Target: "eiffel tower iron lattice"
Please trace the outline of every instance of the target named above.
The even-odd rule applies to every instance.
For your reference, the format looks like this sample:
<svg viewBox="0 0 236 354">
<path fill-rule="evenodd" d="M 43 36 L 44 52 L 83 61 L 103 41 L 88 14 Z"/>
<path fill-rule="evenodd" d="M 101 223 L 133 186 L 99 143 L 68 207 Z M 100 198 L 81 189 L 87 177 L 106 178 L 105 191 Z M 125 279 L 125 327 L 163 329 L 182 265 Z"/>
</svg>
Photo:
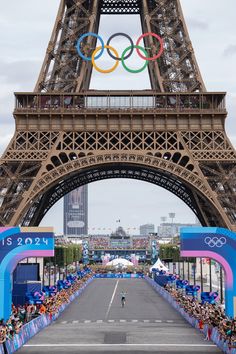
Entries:
<svg viewBox="0 0 236 354">
<path fill-rule="evenodd" d="M 78 187 L 93 181 L 111 178 L 132 178 L 150 182 L 169 190 L 184 201 L 195 213 L 204 226 L 222 226 L 236 231 L 236 153 L 225 132 L 225 120 L 227 115 L 224 92 L 207 92 L 199 70 L 182 12 L 179 0 L 61 0 L 57 18 L 38 80 L 33 93 L 15 93 L 15 104 L 14 116 L 16 125 L 15 134 L 0 161 L 0 225 L 38 225 L 48 210 L 65 194 Z M 97 91 L 89 90 L 92 68 L 91 63 L 83 60 L 76 53 L 76 43 L 80 35 L 89 32 L 98 33 L 101 14 L 140 14 L 143 33 L 154 32 L 163 38 L 165 50 L 161 58 L 148 64 L 151 86 L 151 90 L 137 91 Z M 153 38 L 148 36 L 144 43 L 154 56 L 157 48 Z M 96 38 L 87 37 L 88 46 L 94 48 L 96 44 Z"/>
</svg>

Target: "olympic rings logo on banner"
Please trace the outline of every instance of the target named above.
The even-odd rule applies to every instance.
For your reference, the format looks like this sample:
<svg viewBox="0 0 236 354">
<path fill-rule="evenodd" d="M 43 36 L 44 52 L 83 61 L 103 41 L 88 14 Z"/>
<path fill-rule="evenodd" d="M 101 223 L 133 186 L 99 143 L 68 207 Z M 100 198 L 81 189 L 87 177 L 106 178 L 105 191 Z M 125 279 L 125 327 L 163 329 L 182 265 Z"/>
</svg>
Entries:
<svg viewBox="0 0 236 354">
<path fill-rule="evenodd" d="M 131 37 L 123 32 L 113 34 L 108 40 L 106 44 L 104 42 L 102 38 L 97 33 L 89 32 L 84 34 L 78 39 L 76 47 L 79 55 L 83 60 L 87 61 L 91 61 L 93 66 L 98 72 L 106 74 L 114 71 L 118 66 L 120 61 L 125 70 L 131 73 L 139 73 L 145 70 L 147 66 L 149 61 L 155 61 L 160 58 L 163 53 L 164 49 L 164 45 L 163 40 L 160 36 L 152 32 L 145 33 L 139 37 L 135 45 Z M 149 57 L 146 49 L 140 46 L 140 42 L 149 35 L 157 39 L 160 47 L 156 55 Z M 89 36 L 91 36 L 96 38 L 100 41 L 101 45 L 96 48 L 92 53 L 91 57 L 85 56 L 82 52 L 81 46 L 84 39 Z M 125 48 L 120 58 L 116 49 L 111 46 L 110 44 L 113 38 L 117 37 L 122 36 L 126 38 L 130 41 L 130 45 L 126 49 Z M 134 51 L 135 48 L 139 57 L 145 61 L 144 65 L 139 69 L 135 70 L 128 67 L 125 63 L 126 60 L 131 57 Z M 105 48 L 110 57 L 115 60 L 115 64 L 109 69 L 102 69 L 98 67 L 95 61 L 99 59 L 103 55 Z M 89 49 L 88 45 L 84 47 L 85 51 Z"/>
<path fill-rule="evenodd" d="M 212 247 L 210 248 L 216 247 L 220 248 L 225 245 L 227 240 L 226 239 L 225 237 L 219 237 L 221 238 L 215 237 L 206 237 L 204 240 L 205 244 L 206 244 L 210 247 Z"/>
</svg>

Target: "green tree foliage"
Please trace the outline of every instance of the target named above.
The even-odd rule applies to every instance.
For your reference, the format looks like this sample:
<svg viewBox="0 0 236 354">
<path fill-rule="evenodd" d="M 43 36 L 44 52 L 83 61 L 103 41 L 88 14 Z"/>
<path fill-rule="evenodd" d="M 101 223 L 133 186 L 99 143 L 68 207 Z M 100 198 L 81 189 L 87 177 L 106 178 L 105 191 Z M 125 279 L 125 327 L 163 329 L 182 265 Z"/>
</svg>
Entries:
<svg viewBox="0 0 236 354">
<path fill-rule="evenodd" d="M 44 263 L 46 264 L 50 262 L 54 264 L 55 263 L 56 264 L 60 267 L 62 267 L 67 264 L 68 265 L 74 263 L 72 262 L 77 262 L 81 260 L 82 256 L 82 249 L 81 245 L 71 244 L 69 245 L 61 245 L 55 246 L 55 256 L 53 257 L 46 257 Z"/>
<path fill-rule="evenodd" d="M 181 258 L 180 255 L 180 249 L 178 245 L 174 244 L 165 244 L 160 246 L 159 255 L 161 260 L 162 258 L 163 260 L 167 259 L 174 262 L 179 262 L 184 261 L 182 260 L 188 261 L 191 263 L 195 263 L 197 259 L 193 258 Z"/>
<path fill-rule="evenodd" d="M 160 246 L 159 254 L 161 259 L 169 259 L 173 261 L 173 262 L 177 262 L 180 261 L 180 251 L 178 246 L 177 245 L 169 244 L 165 244 Z"/>
</svg>

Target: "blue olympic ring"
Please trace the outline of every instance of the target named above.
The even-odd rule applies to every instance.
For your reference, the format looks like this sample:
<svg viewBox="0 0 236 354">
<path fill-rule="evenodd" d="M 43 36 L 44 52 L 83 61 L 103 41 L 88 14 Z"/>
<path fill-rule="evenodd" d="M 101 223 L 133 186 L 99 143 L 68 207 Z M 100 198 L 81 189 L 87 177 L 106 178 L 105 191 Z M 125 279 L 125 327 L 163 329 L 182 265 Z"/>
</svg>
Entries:
<svg viewBox="0 0 236 354">
<path fill-rule="evenodd" d="M 96 60 L 100 58 L 103 54 L 105 48 L 105 44 L 102 38 L 97 34 L 92 32 L 88 32 L 83 35 L 78 39 L 76 47 L 78 52 L 81 57 L 82 58 L 87 61 L 91 61 L 92 59 L 91 57 L 87 57 L 82 54 L 80 47 L 81 43 L 85 37 L 92 36 L 100 40 L 102 47 L 101 51 L 95 58 Z"/>
<path fill-rule="evenodd" d="M 221 238 L 216 237 L 210 238 L 212 237 L 206 237 L 204 240 L 205 244 L 206 244 L 210 247 L 212 248 L 215 247 L 221 248 L 222 247 L 226 244 L 227 241 L 225 237 L 219 237 Z"/>
</svg>

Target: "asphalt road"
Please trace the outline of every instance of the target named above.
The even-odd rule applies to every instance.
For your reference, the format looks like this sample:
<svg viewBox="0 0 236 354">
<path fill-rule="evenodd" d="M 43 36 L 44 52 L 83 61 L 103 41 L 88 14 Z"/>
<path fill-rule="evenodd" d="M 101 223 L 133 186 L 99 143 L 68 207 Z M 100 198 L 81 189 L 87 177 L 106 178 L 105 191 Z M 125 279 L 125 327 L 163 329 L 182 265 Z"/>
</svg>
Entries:
<svg viewBox="0 0 236 354">
<path fill-rule="evenodd" d="M 120 353 L 141 354 L 154 353 L 199 353 L 221 353 L 213 343 L 204 340 L 202 334 L 195 330 L 164 300 L 157 294 L 145 280 L 131 279 L 97 279 L 91 283 L 80 297 L 74 301 L 52 325 L 42 331 L 24 346 L 18 353 L 74 353 L 85 354 Z M 122 290 L 126 292 L 127 301 L 125 307 L 121 307 L 120 294 Z"/>
</svg>

